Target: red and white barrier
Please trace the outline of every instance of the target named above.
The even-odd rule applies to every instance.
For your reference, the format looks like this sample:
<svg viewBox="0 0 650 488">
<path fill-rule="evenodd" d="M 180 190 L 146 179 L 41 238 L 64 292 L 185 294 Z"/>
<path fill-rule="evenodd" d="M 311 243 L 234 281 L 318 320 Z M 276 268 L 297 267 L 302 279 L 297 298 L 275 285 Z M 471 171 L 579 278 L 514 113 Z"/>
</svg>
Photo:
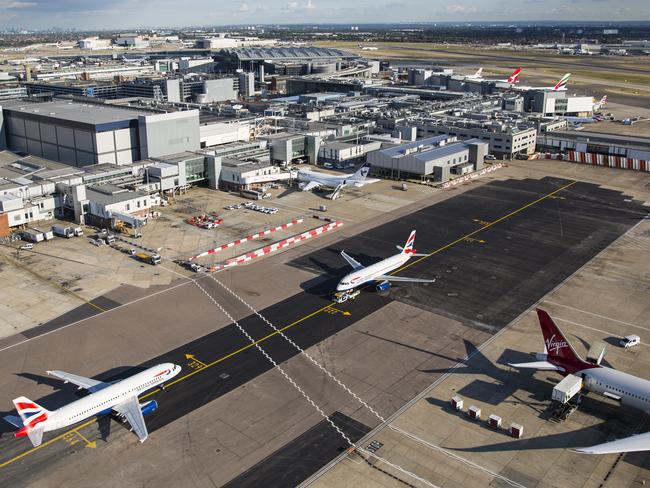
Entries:
<svg viewBox="0 0 650 488">
<path fill-rule="evenodd" d="M 503 163 L 499 163 L 488 166 L 483 169 L 449 181 L 442 184 L 442 188 L 449 188 L 476 178 L 503 167 Z"/>
<path fill-rule="evenodd" d="M 327 224 L 294 236 L 234 258 L 228 260 L 224 263 L 211 268 L 210 271 L 218 271 L 245 263 L 262 256 L 303 241 L 320 235 L 344 225 L 342 221 L 336 221 Z"/>
<path fill-rule="evenodd" d="M 300 218 L 301 219 L 295 219 L 287 223 L 256 233 L 220 246 L 201 253 L 189 258 L 188 261 L 192 261 L 199 258 L 222 251 L 222 250 L 230 248 L 245 242 L 250 241 L 277 231 L 302 223 L 304 219 Z"/>
<path fill-rule="evenodd" d="M 564 155 L 547 153 L 543 154 L 545 159 L 562 160 L 572 162 L 609 167 L 614 168 L 635 170 L 645 172 L 650 172 L 650 160 L 637 159 L 620 156 L 585 152 L 575 151 L 567 151 Z"/>
</svg>

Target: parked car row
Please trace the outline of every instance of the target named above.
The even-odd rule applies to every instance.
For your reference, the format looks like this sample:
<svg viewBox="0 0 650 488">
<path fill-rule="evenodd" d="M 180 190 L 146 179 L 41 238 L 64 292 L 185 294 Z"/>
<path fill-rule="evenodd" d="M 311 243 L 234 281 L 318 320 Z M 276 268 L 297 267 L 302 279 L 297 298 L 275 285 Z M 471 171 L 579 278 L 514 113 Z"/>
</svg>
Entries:
<svg viewBox="0 0 650 488">
<path fill-rule="evenodd" d="M 273 207 L 265 207 L 257 204 L 253 202 L 244 202 L 240 204 L 234 204 L 224 207 L 224 209 L 229 210 L 234 210 L 244 208 L 253 210 L 268 214 L 274 214 L 278 212 L 278 209 Z"/>
<path fill-rule="evenodd" d="M 273 207 L 266 207 L 259 205 L 256 204 L 252 202 L 249 202 L 245 204 L 244 203 L 243 207 L 263 213 L 270 214 L 274 214 L 278 212 L 278 209 Z"/>
</svg>

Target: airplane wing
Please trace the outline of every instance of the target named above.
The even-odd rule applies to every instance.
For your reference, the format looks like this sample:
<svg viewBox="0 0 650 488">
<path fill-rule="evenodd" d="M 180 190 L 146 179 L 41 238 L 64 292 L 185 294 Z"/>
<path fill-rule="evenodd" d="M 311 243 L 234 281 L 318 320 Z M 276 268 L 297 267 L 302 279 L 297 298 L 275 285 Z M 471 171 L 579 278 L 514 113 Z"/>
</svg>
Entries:
<svg viewBox="0 0 650 488">
<path fill-rule="evenodd" d="M 346 253 L 344 252 L 346 251 L 341 251 L 341 255 L 350 265 L 355 271 L 364 268 L 364 267 L 361 263 L 357 261 Z"/>
<path fill-rule="evenodd" d="M 318 182 L 314 181 L 311 181 L 309 182 L 303 186 L 299 186 L 302 191 L 308 191 L 317 188 L 322 185 Z"/>
<path fill-rule="evenodd" d="M 111 385 L 108 383 L 61 371 L 54 370 L 52 371 L 47 371 L 47 374 L 58 378 L 67 383 L 69 382 L 74 384 L 81 389 L 85 389 L 92 393 L 100 390 Z"/>
<path fill-rule="evenodd" d="M 376 280 L 380 280 L 400 282 L 411 282 L 428 283 L 432 283 L 436 281 L 435 279 L 428 279 L 412 278 L 396 276 L 388 275 L 381 275 L 374 278 Z"/>
<path fill-rule="evenodd" d="M 362 181 L 355 182 L 352 184 L 356 187 L 362 187 L 368 184 L 377 183 L 375 182 L 381 181 L 378 179 L 366 179 Z"/>
<path fill-rule="evenodd" d="M 648 433 L 640 434 L 614 441 L 583 448 L 572 449 L 573 451 L 586 454 L 605 454 L 646 451 L 650 450 L 650 432 Z"/>
<path fill-rule="evenodd" d="M 113 407 L 113 410 L 124 416 L 131 426 L 133 431 L 139 438 L 140 442 L 144 442 L 148 436 L 148 432 L 137 396 L 135 394 L 133 397 Z"/>
<path fill-rule="evenodd" d="M 529 368 L 527 369 L 550 370 L 559 370 L 559 368 L 551 363 L 547 361 L 533 361 L 535 362 L 519 363 L 508 363 L 508 365 L 515 368 L 524 369 Z"/>
</svg>

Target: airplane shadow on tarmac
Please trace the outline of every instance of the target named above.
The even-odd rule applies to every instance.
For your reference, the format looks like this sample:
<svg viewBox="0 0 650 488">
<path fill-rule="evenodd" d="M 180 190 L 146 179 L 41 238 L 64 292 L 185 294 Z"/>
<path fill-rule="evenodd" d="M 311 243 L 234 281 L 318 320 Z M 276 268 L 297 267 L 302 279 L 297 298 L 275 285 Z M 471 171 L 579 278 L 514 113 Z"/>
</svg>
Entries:
<svg viewBox="0 0 650 488">
<path fill-rule="evenodd" d="M 27 372 L 25 373 L 16 373 L 16 375 L 33 381 L 39 384 L 44 384 L 52 387 L 55 391 L 43 397 L 37 399 L 29 398 L 38 404 L 51 411 L 58 409 L 69 403 L 87 395 L 86 390 L 77 388 L 75 385 L 69 384 L 52 376 L 36 374 Z M 146 369 L 146 368 L 138 366 L 121 366 L 106 371 L 98 375 L 93 378 L 101 381 L 110 382 L 118 381 L 126 378 Z M 13 433 L 17 428 L 5 420 L 4 417 L 10 415 L 14 416 L 18 414 L 14 410 L 8 411 L 0 411 L 0 438 L 8 433 Z M 99 418 L 98 423 L 100 434 L 104 441 L 110 433 L 110 416 L 103 416 Z"/>
<path fill-rule="evenodd" d="M 524 404 L 537 412 L 539 418 L 549 420 L 556 408 L 548 403 L 553 385 L 559 382 L 561 377 L 551 372 L 545 379 L 534 378 L 535 370 L 506 370 L 499 368 L 482 354 L 471 342 L 464 340 L 467 355 L 470 359 L 450 357 L 388 339 L 365 333 L 367 335 L 452 361 L 464 363 L 452 370 L 454 374 L 484 375 L 497 381 L 475 380 L 455 393 L 464 398 L 467 407 L 474 400 L 496 406 L 509 401 Z M 491 452 L 536 450 L 585 447 L 645 432 L 650 428 L 650 416 L 641 414 L 638 410 L 604 401 L 599 397 L 592 394 L 583 395 L 579 408 L 580 412 L 599 419 L 601 423 L 575 430 L 531 438 L 518 439 L 487 445 L 451 449 L 467 452 Z M 531 355 L 507 348 L 495 363 L 502 364 L 531 361 Z M 629 453 L 625 455 L 626 462 L 641 467 L 650 467 L 650 460 L 646 453 Z M 452 415 L 460 415 L 451 406 L 449 401 L 427 396 L 426 400 L 430 405 L 438 407 Z M 452 368 L 421 370 L 426 373 L 443 373 L 451 372 Z M 468 418 L 467 421 L 492 431 L 485 422 L 478 423 Z M 493 412 L 484 412 L 499 414 L 497 407 Z M 578 337 L 588 349 L 588 344 Z M 508 419 L 503 420 L 508 426 Z M 524 398 L 528 394 L 530 398 Z"/>
</svg>

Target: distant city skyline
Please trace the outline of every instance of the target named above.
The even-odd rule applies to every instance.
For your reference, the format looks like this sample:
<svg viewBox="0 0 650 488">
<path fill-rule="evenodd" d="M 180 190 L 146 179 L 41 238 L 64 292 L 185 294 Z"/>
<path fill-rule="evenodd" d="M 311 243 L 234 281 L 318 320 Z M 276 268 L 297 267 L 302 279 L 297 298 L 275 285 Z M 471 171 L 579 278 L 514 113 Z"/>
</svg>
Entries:
<svg viewBox="0 0 650 488">
<path fill-rule="evenodd" d="M 604 21 L 650 20 L 650 0 L 476 0 L 472 1 L 458 0 L 378 0 L 263 0 L 224 1 L 195 0 L 186 6 L 176 0 L 115 0 L 111 2 L 96 0 L 0 0 L 0 28 L 17 27 L 29 29 L 46 29 L 51 27 L 74 28 L 79 30 L 112 29 L 159 26 L 180 27 L 190 25 L 206 25 L 292 23 L 350 23 L 480 21 Z"/>
</svg>

